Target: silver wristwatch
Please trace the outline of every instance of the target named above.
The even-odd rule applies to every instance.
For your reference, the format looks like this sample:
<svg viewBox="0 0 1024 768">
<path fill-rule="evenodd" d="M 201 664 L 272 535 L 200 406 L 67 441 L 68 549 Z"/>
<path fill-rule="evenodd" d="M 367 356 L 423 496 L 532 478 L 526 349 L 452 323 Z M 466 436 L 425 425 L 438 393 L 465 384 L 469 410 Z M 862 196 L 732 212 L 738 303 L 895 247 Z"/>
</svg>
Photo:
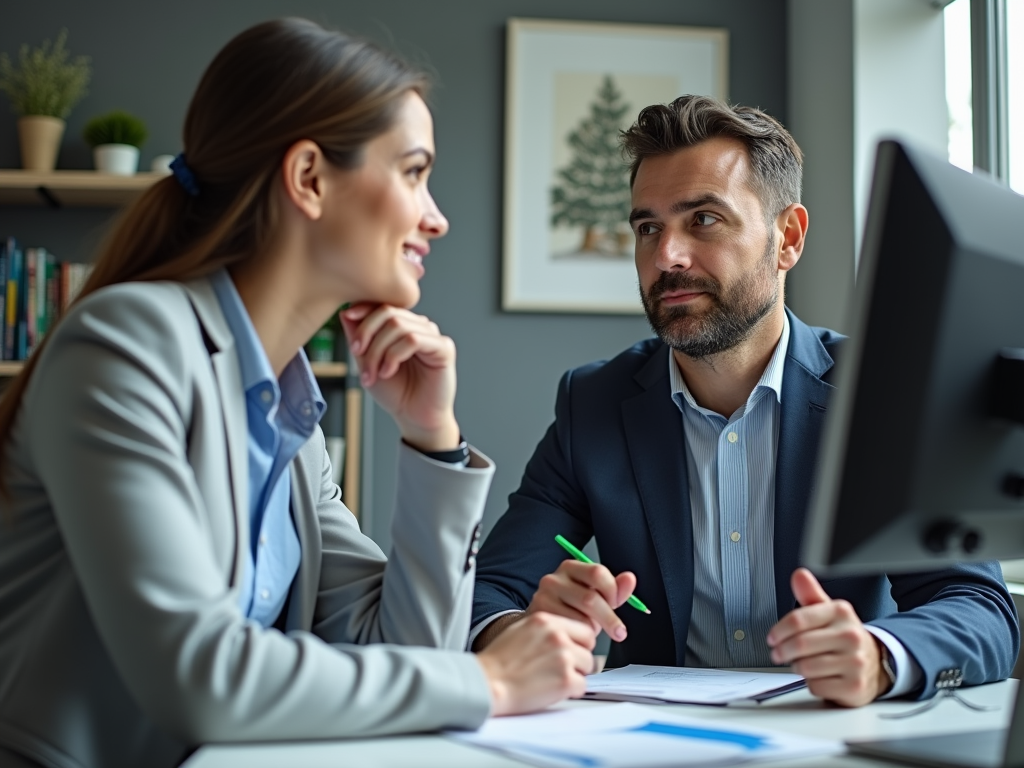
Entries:
<svg viewBox="0 0 1024 768">
<path fill-rule="evenodd" d="M 890 684 L 888 688 L 882 695 L 892 690 L 896 686 L 897 677 L 893 667 L 891 655 L 886 645 L 878 640 L 880 655 L 880 663 L 882 668 L 889 680 Z"/>
</svg>

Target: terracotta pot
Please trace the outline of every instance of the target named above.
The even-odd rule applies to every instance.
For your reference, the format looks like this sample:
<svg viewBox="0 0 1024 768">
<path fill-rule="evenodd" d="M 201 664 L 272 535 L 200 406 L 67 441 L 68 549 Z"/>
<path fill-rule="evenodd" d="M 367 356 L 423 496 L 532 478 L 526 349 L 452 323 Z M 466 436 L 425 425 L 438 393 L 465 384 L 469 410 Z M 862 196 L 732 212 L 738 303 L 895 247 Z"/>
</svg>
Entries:
<svg viewBox="0 0 1024 768">
<path fill-rule="evenodd" d="M 25 116 L 18 119 L 18 128 L 23 169 L 33 171 L 50 171 L 54 170 L 62 136 L 65 129 L 65 122 L 58 118 L 46 116 Z"/>
</svg>

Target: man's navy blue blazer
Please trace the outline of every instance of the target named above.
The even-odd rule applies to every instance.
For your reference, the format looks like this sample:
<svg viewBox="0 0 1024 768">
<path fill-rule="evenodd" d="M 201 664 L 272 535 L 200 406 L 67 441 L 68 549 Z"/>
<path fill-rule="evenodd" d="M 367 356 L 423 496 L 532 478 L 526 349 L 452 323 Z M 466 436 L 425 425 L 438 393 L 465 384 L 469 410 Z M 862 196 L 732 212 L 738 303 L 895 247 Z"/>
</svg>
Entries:
<svg viewBox="0 0 1024 768">
<path fill-rule="evenodd" d="M 693 539 L 682 418 L 670 395 L 667 349 L 659 339 L 646 339 L 606 362 L 593 363 L 567 372 L 559 384 L 555 419 L 527 465 L 523 480 L 479 553 L 473 624 L 501 610 L 526 609 L 541 577 L 555 570 L 566 555 L 553 539 L 559 533 L 580 547 L 595 536 L 602 562 L 614 573 L 631 569 L 638 578 L 637 592 L 652 612 L 648 616 L 625 606 L 617 612 L 629 628 L 626 642 L 611 645 L 609 666 L 631 664 L 684 665 L 694 581 Z M 925 673 L 921 698 L 934 694 L 937 674 L 952 667 L 962 669 L 965 685 L 1004 679 L 1011 672 L 1019 647 L 1019 622 L 997 562 L 987 562 L 916 574 L 842 578 L 822 581 L 830 596 L 851 601 L 861 619 L 883 628 L 900 640 Z M 801 541 L 825 413 L 831 396 L 834 360 L 844 337 L 830 330 L 809 327 L 790 313 L 791 336 L 784 369 L 776 475 L 774 538 L 774 582 L 779 618 L 797 606 L 788 581 L 800 561 Z M 901 396 L 894 382 L 893 397 Z"/>
</svg>

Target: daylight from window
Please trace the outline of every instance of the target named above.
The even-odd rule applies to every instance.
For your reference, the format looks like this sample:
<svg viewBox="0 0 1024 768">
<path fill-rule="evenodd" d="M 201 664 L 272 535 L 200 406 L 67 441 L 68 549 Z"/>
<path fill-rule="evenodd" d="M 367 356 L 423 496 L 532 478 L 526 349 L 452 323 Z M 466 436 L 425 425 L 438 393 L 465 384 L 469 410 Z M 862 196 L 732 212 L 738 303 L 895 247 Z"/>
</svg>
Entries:
<svg viewBox="0 0 1024 768">
<path fill-rule="evenodd" d="M 1020 193 L 1024 193 L 1024 0 L 1007 0 L 1007 65 L 1009 160 L 1009 180 L 1011 188 Z M 956 5 L 964 0 L 957 0 Z"/>
<path fill-rule="evenodd" d="M 973 170 L 973 149 L 970 28 L 970 0 L 955 0 L 944 9 L 945 45 L 946 98 L 949 116 L 949 137 L 948 146 L 949 160 L 952 164 L 969 171 Z"/>
</svg>

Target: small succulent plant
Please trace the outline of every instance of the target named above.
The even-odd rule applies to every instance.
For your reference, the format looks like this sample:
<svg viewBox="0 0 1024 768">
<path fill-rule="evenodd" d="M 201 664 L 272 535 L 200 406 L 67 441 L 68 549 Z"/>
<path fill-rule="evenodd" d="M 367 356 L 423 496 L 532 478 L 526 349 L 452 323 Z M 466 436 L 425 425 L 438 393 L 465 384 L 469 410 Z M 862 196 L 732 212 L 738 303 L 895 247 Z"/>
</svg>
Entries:
<svg viewBox="0 0 1024 768">
<path fill-rule="evenodd" d="M 108 144 L 122 144 L 140 147 L 144 142 L 147 136 L 147 130 L 144 123 L 136 117 L 123 111 L 113 111 L 107 114 L 95 117 L 88 122 L 83 131 L 83 136 L 86 142 L 92 147 Z"/>
</svg>

